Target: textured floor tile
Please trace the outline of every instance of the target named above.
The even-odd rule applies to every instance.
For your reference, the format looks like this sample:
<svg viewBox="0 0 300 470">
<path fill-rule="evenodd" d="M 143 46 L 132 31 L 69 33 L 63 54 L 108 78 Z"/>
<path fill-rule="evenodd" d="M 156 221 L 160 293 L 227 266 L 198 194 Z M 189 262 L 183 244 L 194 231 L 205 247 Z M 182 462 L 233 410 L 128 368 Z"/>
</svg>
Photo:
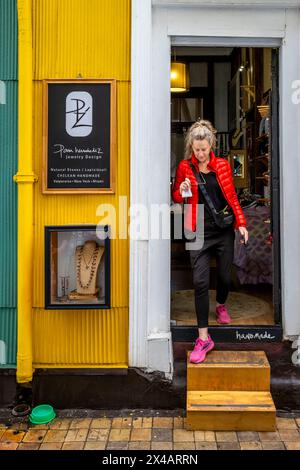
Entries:
<svg viewBox="0 0 300 470">
<path fill-rule="evenodd" d="M 195 450 L 195 443 L 193 442 L 174 442 L 173 447 L 174 450 Z"/>
<path fill-rule="evenodd" d="M 130 429 L 111 429 L 109 436 L 109 441 L 114 441 L 112 442 L 121 441 L 129 441 L 130 437 Z"/>
<path fill-rule="evenodd" d="M 23 442 L 32 442 L 41 443 L 43 440 L 47 432 L 46 430 L 42 430 L 30 429 L 25 435 L 23 439 Z"/>
<path fill-rule="evenodd" d="M 40 444 L 39 443 L 31 442 L 21 442 L 18 447 L 17 450 L 38 450 L 40 446 Z"/>
<path fill-rule="evenodd" d="M 44 443 L 49 442 L 64 442 L 66 436 L 68 431 L 66 430 L 48 430 L 44 438 Z"/>
<path fill-rule="evenodd" d="M 132 421 L 133 421 L 132 418 L 127 417 L 123 418 L 119 418 L 114 418 L 112 421 L 112 425 L 110 426 L 114 429 L 115 428 L 120 428 L 129 429 L 133 426 Z"/>
<path fill-rule="evenodd" d="M 279 430 L 280 439 L 283 441 L 295 441 L 300 440 L 300 432 L 297 430 Z"/>
<path fill-rule="evenodd" d="M 238 441 L 236 432 L 218 431 L 216 433 L 216 441 L 219 442 L 236 442 Z"/>
<path fill-rule="evenodd" d="M 241 451 L 242 450 L 260 450 L 262 449 L 262 445 L 261 442 L 257 441 L 248 442 L 242 441 L 244 442 L 240 442 Z"/>
<path fill-rule="evenodd" d="M 173 437 L 173 433 L 172 429 L 163 429 L 153 428 L 152 431 L 152 436 L 151 440 L 155 442 L 159 441 L 160 442 L 168 442 L 168 441 L 172 442 Z"/>
<path fill-rule="evenodd" d="M 151 441 L 151 429 L 143 429 L 145 428 L 137 429 L 133 428 L 131 432 L 130 440 L 133 441 Z"/>
<path fill-rule="evenodd" d="M 3 450 L 16 450 L 18 446 L 18 442 L 11 442 L 8 441 L 4 442 L 0 442 L 0 451 Z"/>
<path fill-rule="evenodd" d="M 106 442 L 96 441 L 85 442 L 84 450 L 105 450 L 106 446 Z"/>
<path fill-rule="evenodd" d="M 25 434 L 25 432 L 15 430 L 7 429 L 1 437 L 1 441 L 0 442 L 17 442 L 17 443 L 22 441 Z"/>
<path fill-rule="evenodd" d="M 121 442 L 108 442 L 106 449 L 107 450 L 127 450 L 128 448 L 128 442 L 123 442 L 119 441 Z"/>
<path fill-rule="evenodd" d="M 153 418 L 149 417 L 144 417 L 146 418 L 133 418 L 132 424 L 133 428 L 138 428 L 136 429 L 144 428 L 148 429 L 152 427 L 153 423 Z"/>
<path fill-rule="evenodd" d="M 122 428 L 122 421 L 123 421 L 121 417 L 117 417 L 112 419 L 112 424 L 111 426 L 113 429 L 118 428 Z"/>
<path fill-rule="evenodd" d="M 62 447 L 62 450 L 82 450 L 84 447 L 84 442 L 65 442 Z"/>
<path fill-rule="evenodd" d="M 173 436 L 174 443 L 177 442 L 194 442 L 194 432 L 183 429 L 177 429 L 173 431 L 174 435 Z"/>
<path fill-rule="evenodd" d="M 153 428 L 165 428 L 172 429 L 173 427 L 173 418 L 169 417 L 157 417 L 153 418 Z"/>
<path fill-rule="evenodd" d="M 284 444 L 287 450 L 300 450 L 300 441 L 295 442 L 291 441 L 286 441 L 288 442 L 284 442 Z"/>
<path fill-rule="evenodd" d="M 152 440 L 151 445 L 151 449 L 154 450 L 172 450 L 173 448 L 173 443 L 171 442 L 153 442 Z"/>
<path fill-rule="evenodd" d="M 87 441 L 105 441 L 108 439 L 109 433 L 109 429 L 90 429 L 87 437 Z"/>
<path fill-rule="evenodd" d="M 74 419 L 72 420 L 70 425 L 70 429 L 82 429 L 89 428 L 91 423 L 92 419 L 88 418 L 83 418 L 85 419 Z"/>
<path fill-rule="evenodd" d="M 216 436 L 214 431 L 204 431 L 204 441 L 211 442 L 215 442 L 216 440 Z"/>
<path fill-rule="evenodd" d="M 195 441 L 205 441 L 204 435 L 205 437 L 204 431 L 194 431 L 194 435 Z"/>
<path fill-rule="evenodd" d="M 30 425 L 28 423 L 22 422 L 20 423 L 18 423 L 18 430 L 26 432 L 30 429 Z"/>
<path fill-rule="evenodd" d="M 99 418 L 95 419 L 92 419 L 92 421 L 90 427 L 94 429 L 102 428 L 107 429 L 111 428 L 112 420 L 107 418 Z"/>
<path fill-rule="evenodd" d="M 38 450 L 60 450 L 62 447 L 63 443 L 61 442 L 49 442 L 45 443 L 45 442 L 40 445 L 40 449 Z"/>
<path fill-rule="evenodd" d="M 175 417 L 174 420 L 173 428 L 176 429 L 183 429 L 183 427 L 184 421 L 182 417 Z"/>
<path fill-rule="evenodd" d="M 297 429 L 297 424 L 295 420 L 296 419 L 286 418 L 278 418 L 277 416 L 276 421 L 276 425 L 279 431 L 280 430 L 286 429 L 285 430 L 289 429 L 289 430 L 293 429 Z"/>
<path fill-rule="evenodd" d="M 258 432 L 244 431 L 240 431 L 242 432 L 237 432 L 238 440 L 241 442 L 246 442 L 259 441 L 259 436 Z"/>
<path fill-rule="evenodd" d="M 142 424 L 142 428 L 144 428 L 148 429 L 153 427 L 153 418 L 151 417 L 144 417 L 143 420 Z"/>
<path fill-rule="evenodd" d="M 217 445 L 218 450 L 240 450 L 240 446 L 239 443 L 235 442 L 218 442 Z"/>
<path fill-rule="evenodd" d="M 132 426 L 132 420 L 133 422 L 132 418 L 126 417 L 125 416 L 122 420 L 122 428 L 131 428 Z"/>
<path fill-rule="evenodd" d="M 89 429 L 69 429 L 65 438 L 65 442 L 77 442 L 86 441 Z"/>
<path fill-rule="evenodd" d="M 129 444 L 128 449 L 131 450 L 150 450 L 150 441 L 144 442 L 146 441 L 136 442 L 130 441 Z"/>
<path fill-rule="evenodd" d="M 30 428 L 35 429 L 35 426 L 34 426 L 30 424 L 30 425 L 24 422 L 19 422 L 17 423 L 13 423 L 9 428 L 9 429 L 14 430 L 25 431 L 25 432 L 29 430 Z"/>
<path fill-rule="evenodd" d="M 274 432 L 259 432 L 259 437 L 261 441 L 281 441 L 279 433 L 276 431 Z"/>
<path fill-rule="evenodd" d="M 202 442 L 199 441 L 195 443 L 196 445 L 196 450 L 217 450 L 217 443 L 215 442 L 206 442 L 204 441 Z"/>
<path fill-rule="evenodd" d="M 279 441 L 275 442 L 262 442 L 263 451 L 264 450 L 285 450 L 285 447 L 283 443 Z"/>
<path fill-rule="evenodd" d="M 72 419 L 67 418 L 63 419 L 55 418 L 50 424 L 50 429 L 66 430 L 69 429 L 70 425 L 71 425 Z"/>
<path fill-rule="evenodd" d="M 30 422 L 30 428 L 29 426 L 28 430 L 46 430 L 46 431 L 50 429 L 50 428 L 49 424 L 31 424 Z"/>
</svg>

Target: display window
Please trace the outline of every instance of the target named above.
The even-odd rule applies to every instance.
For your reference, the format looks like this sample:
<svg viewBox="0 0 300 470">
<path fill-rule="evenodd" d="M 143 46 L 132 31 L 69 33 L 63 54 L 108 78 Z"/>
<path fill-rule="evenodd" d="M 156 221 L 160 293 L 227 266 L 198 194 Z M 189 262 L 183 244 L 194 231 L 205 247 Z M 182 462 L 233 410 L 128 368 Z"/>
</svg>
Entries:
<svg viewBox="0 0 300 470">
<path fill-rule="evenodd" d="M 46 271 L 45 280 L 45 309 L 57 309 L 70 308 L 74 309 L 85 308 L 110 308 L 110 243 L 108 226 L 67 226 L 45 227 L 45 267 Z"/>
</svg>

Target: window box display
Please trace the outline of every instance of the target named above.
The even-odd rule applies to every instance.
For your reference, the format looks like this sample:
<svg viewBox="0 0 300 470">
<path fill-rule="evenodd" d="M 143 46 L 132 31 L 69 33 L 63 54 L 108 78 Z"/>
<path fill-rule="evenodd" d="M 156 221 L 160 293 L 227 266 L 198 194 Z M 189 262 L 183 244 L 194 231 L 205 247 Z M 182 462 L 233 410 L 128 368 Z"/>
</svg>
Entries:
<svg viewBox="0 0 300 470">
<path fill-rule="evenodd" d="M 53 226 L 45 228 L 45 266 L 46 270 L 45 281 L 45 309 L 63 309 L 110 308 L 110 243 L 108 226 Z"/>
</svg>

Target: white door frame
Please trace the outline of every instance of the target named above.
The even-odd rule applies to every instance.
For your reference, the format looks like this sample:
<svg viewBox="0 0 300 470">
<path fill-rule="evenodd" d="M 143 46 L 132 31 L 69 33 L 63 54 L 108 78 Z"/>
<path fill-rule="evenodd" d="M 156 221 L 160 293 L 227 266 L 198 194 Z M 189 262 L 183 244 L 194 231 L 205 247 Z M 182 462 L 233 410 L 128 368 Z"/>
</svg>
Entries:
<svg viewBox="0 0 300 470">
<path fill-rule="evenodd" d="M 300 78 L 299 44 L 300 20 L 299 9 L 278 9 L 278 2 L 266 1 L 266 5 L 245 8 L 244 6 L 224 6 L 216 9 L 213 5 L 204 6 L 199 2 L 171 2 L 167 0 L 155 0 L 155 5 L 149 0 L 132 0 L 132 77 L 131 138 L 131 204 L 144 204 L 150 210 L 150 204 L 170 204 L 170 91 L 169 87 L 171 43 L 178 45 L 229 46 L 280 46 L 280 75 L 279 79 L 280 111 L 279 121 L 280 133 L 281 205 L 281 255 L 283 323 L 285 335 L 295 335 L 300 333 L 300 317 L 298 313 L 300 302 L 300 246 L 299 242 L 300 228 L 300 215 L 296 205 L 290 201 L 300 201 L 300 160 L 297 155 L 300 139 L 298 130 L 300 122 L 299 105 L 292 103 L 293 81 Z M 172 377 L 173 369 L 172 344 L 170 328 L 170 240 L 152 240 L 145 234 L 137 240 L 130 240 L 130 318 L 129 365 L 151 371 L 155 370 L 163 372 L 167 377 Z M 275 4 L 274 8 L 270 7 L 271 2 Z"/>
</svg>

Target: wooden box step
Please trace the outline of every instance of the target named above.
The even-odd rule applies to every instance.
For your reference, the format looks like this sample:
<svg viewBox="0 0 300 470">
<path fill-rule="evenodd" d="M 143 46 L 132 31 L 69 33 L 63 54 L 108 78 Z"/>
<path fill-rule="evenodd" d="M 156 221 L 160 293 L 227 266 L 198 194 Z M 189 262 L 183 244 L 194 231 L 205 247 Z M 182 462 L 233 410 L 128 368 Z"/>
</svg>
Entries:
<svg viewBox="0 0 300 470">
<path fill-rule="evenodd" d="M 276 409 L 270 392 L 260 392 L 216 391 L 212 392 L 206 391 L 191 391 L 187 393 L 187 403 L 186 426 L 187 430 L 205 430 L 224 431 L 228 430 L 235 431 L 274 431 L 276 427 Z"/>
<path fill-rule="evenodd" d="M 205 390 L 216 391 L 232 390 L 233 391 L 270 391 L 270 366 L 268 360 L 264 351 L 211 351 L 206 357 L 205 361 L 200 364 L 193 364 L 189 362 L 190 350 L 187 356 L 187 391 Z"/>
</svg>

